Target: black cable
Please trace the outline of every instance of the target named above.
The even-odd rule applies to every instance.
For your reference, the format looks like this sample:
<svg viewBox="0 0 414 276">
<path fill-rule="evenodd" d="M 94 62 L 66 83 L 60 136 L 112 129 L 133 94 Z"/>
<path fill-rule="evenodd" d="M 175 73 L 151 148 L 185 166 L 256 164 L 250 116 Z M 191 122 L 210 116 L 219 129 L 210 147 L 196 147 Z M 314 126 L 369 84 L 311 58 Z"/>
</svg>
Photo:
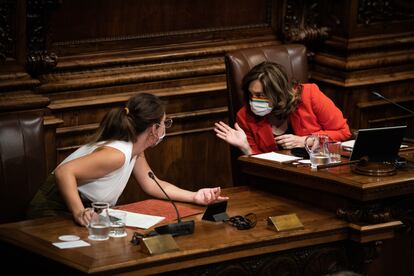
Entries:
<svg viewBox="0 0 414 276">
<path fill-rule="evenodd" d="M 238 215 L 236 216 L 231 217 L 225 222 L 228 222 L 231 226 L 235 227 L 239 230 L 247 230 L 255 227 L 257 222 L 257 218 L 256 214 L 252 213 L 250 213 L 243 216 Z"/>
</svg>

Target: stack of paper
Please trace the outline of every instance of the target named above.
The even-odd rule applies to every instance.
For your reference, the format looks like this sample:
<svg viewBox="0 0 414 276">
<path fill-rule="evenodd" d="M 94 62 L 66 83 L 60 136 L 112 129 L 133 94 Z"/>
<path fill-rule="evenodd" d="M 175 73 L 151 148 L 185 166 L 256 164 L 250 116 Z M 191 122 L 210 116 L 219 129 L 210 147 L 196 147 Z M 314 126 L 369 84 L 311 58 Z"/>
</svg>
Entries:
<svg viewBox="0 0 414 276">
<path fill-rule="evenodd" d="M 349 141 L 342 142 L 342 146 L 344 150 L 349 150 L 350 152 L 353 148 L 355 143 L 355 140 L 347 140 Z M 408 147 L 408 145 L 401 144 L 400 148 L 404 148 Z"/>
<path fill-rule="evenodd" d="M 147 229 L 151 227 L 165 219 L 165 217 L 148 215 L 125 211 L 123 212 L 127 213 L 126 218 L 126 226 L 135 227 L 145 229 Z"/>
<path fill-rule="evenodd" d="M 254 155 L 251 156 L 253 157 L 268 160 L 274 161 L 280 163 L 284 163 L 291 162 L 293 161 L 302 159 L 303 158 L 284 154 L 282 154 L 274 152 L 268 152 L 270 153 L 265 153 Z"/>
</svg>

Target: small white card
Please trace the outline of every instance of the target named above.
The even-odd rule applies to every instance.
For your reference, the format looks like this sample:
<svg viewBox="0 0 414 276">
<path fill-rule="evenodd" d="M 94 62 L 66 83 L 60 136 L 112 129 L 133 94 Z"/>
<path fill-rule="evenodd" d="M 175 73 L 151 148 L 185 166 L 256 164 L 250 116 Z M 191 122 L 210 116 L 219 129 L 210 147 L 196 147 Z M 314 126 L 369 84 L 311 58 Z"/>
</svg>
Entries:
<svg viewBox="0 0 414 276">
<path fill-rule="evenodd" d="M 51 243 L 55 246 L 61 249 L 75 248 L 80 247 L 90 246 L 90 244 L 82 240 L 78 240 L 74 241 L 60 242 Z"/>
<path fill-rule="evenodd" d="M 277 152 L 267 152 L 269 153 L 265 153 L 254 155 L 252 155 L 252 157 L 259 158 L 267 160 L 275 161 L 280 163 L 291 162 L 293 161 L 302 159 L 301 157 L 297 157 L 289 155 L 276 153 Z"/>
</svg>

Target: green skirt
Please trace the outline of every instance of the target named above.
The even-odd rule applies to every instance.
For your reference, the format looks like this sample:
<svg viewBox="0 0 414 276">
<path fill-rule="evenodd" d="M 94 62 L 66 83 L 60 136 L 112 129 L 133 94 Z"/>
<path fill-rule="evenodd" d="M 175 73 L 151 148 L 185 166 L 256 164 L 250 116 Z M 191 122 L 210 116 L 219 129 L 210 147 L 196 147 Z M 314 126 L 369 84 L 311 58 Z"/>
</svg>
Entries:
<svg viewBox="0 0 414 276">
<path fill-rule="evenodd" d="M 54 174 L 50 174 L 46 181 L 40 188 L 31 201 L 27 210 L 26 214 L 26 218 L 30 219 L 44 217 L 52 216 L 71 215 L 69 210 L 59 192 Z M 81 199 L 85 207 L 90 207 L 91 203 L 90 201 L 81 197 Z"/>
</svg>

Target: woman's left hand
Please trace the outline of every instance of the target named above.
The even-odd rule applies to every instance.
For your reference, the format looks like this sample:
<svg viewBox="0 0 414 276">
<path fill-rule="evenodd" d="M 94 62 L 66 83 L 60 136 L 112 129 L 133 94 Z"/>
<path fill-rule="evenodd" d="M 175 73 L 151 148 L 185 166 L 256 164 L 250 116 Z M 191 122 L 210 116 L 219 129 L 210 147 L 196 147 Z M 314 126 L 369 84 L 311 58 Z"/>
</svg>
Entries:
<svg viewBox="0 0 414 276">
<path fill-rule="evenodd" d="M 306 136 L 299 136 L 291 134 L 285 134 L 283 135 L 282 135 L 275 137 L 275 142 L 283 149 L 291 149 L 297 147 L 304 147 L 304 142 L 306 138 Z"/>
<path fill-rule="evenodd" d="M 220 196 L 221 191 L 221 187 L 217 187 L 213 188 L 204 188 L 197 191 L 194 197 L 194 203 L 202 205 L 206 205 L 217 202 L 228 200 L 230 198 L 226 197 Z"/>
</svg>

